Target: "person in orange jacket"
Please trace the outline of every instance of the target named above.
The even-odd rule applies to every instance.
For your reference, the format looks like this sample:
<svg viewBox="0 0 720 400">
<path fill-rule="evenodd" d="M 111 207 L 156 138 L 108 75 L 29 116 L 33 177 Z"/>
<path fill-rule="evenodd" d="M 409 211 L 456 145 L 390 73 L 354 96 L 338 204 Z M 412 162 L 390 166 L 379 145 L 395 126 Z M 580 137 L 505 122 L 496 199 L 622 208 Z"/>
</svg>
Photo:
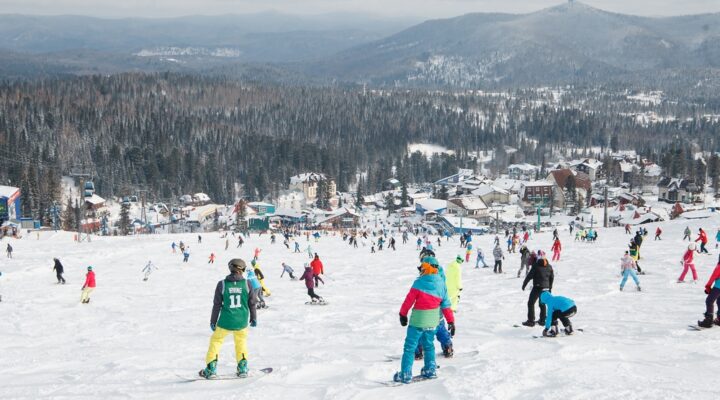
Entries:
<svg viewBox="0 0 720 400">
<path fill-rule="evenodd" d="M 90 295 L 95 288 L 96 284 L 95 274 L 93 270 L 92 266 L 88 266 L 87 269 L 86 279 L 83 286 L 82 285 L 81 303 L 85 304 L 89 303 L 90 299 Z"/>
<path fill-rule="evenodd" d="M 209 257 L 208 265 L 209 264 L 214 264 L 215 259 L 216 257 L 214 253 L 211 253 Z"/>
<path fill-rule="evenodd" d="M 317 253 L 315 253 L 314 258 L 310 264 L 311 267 L 313 271 L 315 286 L 316 287 L 318 286 L 318 282 L 322 282 L 324 285 L 324 281 L 320 277 L 320 275 L 324 274 L 324 267 Z"/>
<path fill-rule="evenodd" d="M 559 239 L 556 239 L 553 244 L 551 248 L 553 252 L 553 254 L 552 261 L 559 261 L 560 259 L 560 254 L 562 247 Z"/>
<path fill-rule="evenodd" d="M 702 253 L 709 254 L 709 253 L 705 247 L 708 241 L 707 235 L 706 235 L 705 231 L 701 228 L 699 228 L 699 233 L 697 238 L 694 242 L 700 242 L 700 248 L 699 252 Z"/>
</svg>

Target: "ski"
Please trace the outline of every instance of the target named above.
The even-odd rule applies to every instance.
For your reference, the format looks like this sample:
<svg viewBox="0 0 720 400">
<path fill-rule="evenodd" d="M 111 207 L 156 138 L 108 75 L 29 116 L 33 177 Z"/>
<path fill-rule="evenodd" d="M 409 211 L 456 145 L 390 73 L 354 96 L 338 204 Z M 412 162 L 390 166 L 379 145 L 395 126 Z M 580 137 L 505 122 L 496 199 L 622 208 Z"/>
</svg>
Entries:
<svg viewBox="0 0 720 400">
<path fill-rule="evenodd" d="M 231 374 L 217 375 L 213 378 L 207 379 L 198 375 L 191 377 L 183 375 L 174 374 L 185 382 L 203 381 L 226 380 L 235 380 L 239 379 L 246 380 L 255 380 L 263 377 L 273 372 L 273 368 L 264 368 L 259 370 L 251 370 L 247 377 L 240 377 L 235 374 Z"/>
<path fill-rule="evenodd" d="M 305 302 L 306 305 L 328 305 L 329 303 L 325 301 L 321 301 L 323 302 Z"/>
<path fill-rule="evenodd" d="M 571 336 L 575 336 L 573 335 L 562 334 L 558 334 L 555 336 L 549 336 L 535 335 L 531 336 L 535 339 L 540 339 L 544 338 L 551 339 L 566 336 L 564 337 Z M 575 332 L 584 332 L 584 329 L 575 329 Z"/>
<path fill-rule="evenodd" d="M 697 331 L 701 331 L 710 328 L 703 328 L 696 325 L 688 325 L 688 329 L 690 330 Z"/>
</svg>

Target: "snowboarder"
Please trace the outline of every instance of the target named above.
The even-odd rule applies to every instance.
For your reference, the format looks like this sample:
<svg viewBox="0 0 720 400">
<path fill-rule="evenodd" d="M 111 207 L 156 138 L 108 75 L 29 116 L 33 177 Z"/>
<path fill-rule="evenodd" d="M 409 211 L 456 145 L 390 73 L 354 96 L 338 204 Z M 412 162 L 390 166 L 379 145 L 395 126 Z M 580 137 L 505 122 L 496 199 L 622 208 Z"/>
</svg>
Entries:
<svg viewBox="0 0 720 400">
<path fill-rule="evenodd" d="M 153 271 L 157 269 L 157 267 L 150 261 L 148 261 L 148 262 L 142 270 L 144 274 L 143 282 L 148 280 L 150 275 Z"/>
<path fill-rule="evenodd" d="M 456 312 L 460 298 L 460 293 L 462 290 L 462 276 L 461 265 L 463 262 L 462 256 L 458 255 L 455 260 L 448 265 L 445 272 L 445 277 L 448 295 L 451 302 L 451 307 L 454 313 Z"/>
<path fill-rule="evenodd" d="M 711 328 L 715 324 L 720 326 L 720 260 L 719 260 L 705 287 L 705 293 L 707 294 L 706 301 L 706 306 L 705 319 L 697 322 L 699 326 L 705 328 Z M 713 318 L 716 302 L 718 308 L 717 312 L 718 312 L 717 316 L 713 322 Z"/>
<path fill-rule="evenodd" d="M 253 268 L 245 268 L 246 279 L 249 281 L 251 289 L 251 294 L 256 300 L 256 308 L 264 308 L 265 304 L 262 292 L 262 287 Z"/>
<path fill-rule="evenodd" d="M 422 242 L 421 238 L 418 237 L 416 243 L 416 249 L 419 250 L 421 249 Z"/>
<path fill-rule="evenodd" d="M 560 255 L 562 247 L 559 239 L 555 239 L 555 240 L 551 248 L 553 252 L 552 262 L 553 261 L 559 261 L 560 259 Z"/>
<path fill-rule="evenodd" d="M 396 251 L 395 245 L 396 243 L 396 241 L 394 237 L 391 237 L 390 239 L 388 248 L 392 248 L 393 251 Z"/>
<path fill-rule="evenodd" d="M 313 260 L 310 264 L 313 270 L 313 272 L 315 283 L 315 287 L 319 286 L 318 282 L 322 282 L 324 285 L 324 282 L 320 276 L 324 274 L 324 267 L 317 254 L 318 253 L 316 253 Z"/>
<path fill-rule="evenodd" d="M 625 230 L 626 234 L 631 234 L 631 229 L 629 224 L 626 224 L 625 226 Z"/>
<path fill-rule="evenodd" d="M 400 371 L 396 373 L 392 379 L 396 382 L 408 383 L 412 382 L 412 367 L 417 346 L 420 342 L 424 351 L 424 366 L 421 371 L 422 377 L 430 379 L 436 377 L 434 338 L 440 319 L 441 309 L 443 315 L 447 321 L 451 336 L 455 335 L 455 321 L 447 291 L 446 285 L 438 274 L 439 263 L 433 257 L 425 258 L 420 267 L 420 277 L 415 280 L 400 309 L 399 316 L 401 326 L 408 326 L 404 345 Z M 412 306 L 413 311 L 409 321 L 407 316 Z"/>
<path fill-rule="evenodd" d="M 183 262 L 186 263 L 189 261 L 190 252 L 189 247 L 188 245 L 183 251 Z"/>
<path fill-rule="evenodd" d="M 238 243 L 236 247 L 237 248 L 241 248 L 244 243 L 244 241 L 241 235 L 238 235 Z"/>
<path fill-rule="evenodd" d="M 523 292 L 528 283 L 532 280 L 533 286 L 529 296 L 527 306 L 528 306 L 527 321 L 523 322 L 523 325 L 531 327 L 536 323 L 541 324 L 545 321 L 546 309 L 542 301 L 539 302 L 540 310 L 540 318 L 535 322 L 535 303 L 538 301 L 543 290 L 552 290 L 554 278 L 554 272 L 552 267 L 546 258 L 542 250 L 538 250 L 536 254 L 538 256 L 530 271 L 525 278 L 522 287 Z"/>
<path fill-rule="evenodd" d="M 8 243 L 6 248 L 7 258 L 13 259 L 12 258 L 13 247 Z"/>
<path fill-rule="evenodd" d="M 312 259 L 313 259 L 313 250 L 311 246 L 311 245 L 308 244 L 307 248 L 305 250 L 308 255 L 309 258 Z"/>
<path fill-rule="evenodd" d="M 325 301 L 321 297 L 315 294 L 314 290 L 315 286 L 314 277 L 313 271 L 309 264 L 305 263 L 304 266 L 304 271 L 302 275 L 299 279 L 300 281 L 304 281 L 307 289 L 307 293 L 310 297 L 312 303 L 321 302 Z"/>
<path fill-rule="evenodd" d="M 631 277 L 635 283 L 638 291 L 641 291 L 640 283 L 638 278 L 636 272 L 637 267 L 634 259 L 630 255 L 626 250 L 624 255 L 621 259 L 621 271 L 622 279 L 620 283 L 620 291 L 622 291 L 627 281 L 628 277 Z"/>
<path fill-rule="evenodd" d="M 294 244 L 294 253 L 301 253 L 299 242 L 295 241 Z"/>
<path fill-rule="evenodd" d="M 545 328 L 543 331 L 543 336 L 548 337 L 553 337 L 557 335 L 558 331 L 557 325 L 557 321 L 559 318 L 565 328 L 564 330 L 566 335 L 570 335 L 574 332 L 569 318 L 575 315 L 577 311 L 577 308 L 573 300 L 565 297 L 552 295 L 550 291 L 546 290 L 541 293 L 540 298 L 541 304 L 545 304 L 547 308 L 547 315 L 545 321 Z"/>
<path fill-rule="evenodd" d="M 691 231 L 689 227 L 686 227 L 684 231 L 684 236 L 682 240 L 684 241 L 686 238 L 688 241 L 692 241 L 691 238 Z"/>
<path fill-rule="evenodd" d="M 214 253 L 212 251 L 211 254 L 210 253 L 208 264 L 214 264 L 215 259 L 216 257 Z"/>
<path fill-rule="evenodd" d="M 254 255 L 253 260 L 258 260 L 259 258 L 259 256 L 262 250 L 261 249 L 256 247 L 254 251 Z"/>
<path fill-rule="evenodd" d="M 55 271 L 57 280 L 57 284 L 65 284 L 66 282 L 63 276 L 64 271 L 64 267 L 59 260 L 60 259 L 54 258 L 54 263 L 53 270 Z"/>
<path fill-rule="evenodd" d="M 498 243 L 493 250 L 494 264 L 494 273 L 502 273 L 502 261 L 504 258 L 503 252 Z"/>
<path fill-rule="evenodd" d="M 283 264 L 282 262 L 283 271 L 281 274 L 281 279 L 287 271 L 287 273 L 288 273 L 291 279 L 291 280 L 295 280 L 294 271 L 292 267 L 283 262 Z"/>
<path fill-rule="evenodd" d="M 662 232 L 662 229 L 658 226 L 656 229 L 655 236 L 654 240 L 662 240 L 661 236 Z"/>
<path fill-rule="evenodd" d="M 476 262 L 476 267 L 474 268 L 479 268 L 480 263 L 484 264 L 483 265 L 483 268 L 487 268 L 489 267 L 486 263 L 484 259 L 484 256 L 482 251 L 483 250 L 478 247 L 477 251 Z"/>
<path fill-rule="evenodd" d="M 175 242 L 172 242 L 171 246 L 173 254 L 175 254 L 176 253 L 176 249 L 177 245 Z"/>
<path fill-rule="evenodd" d="M 699 253 L 702 253 L 709 254 L 706 248 L 706 245 L 708 241 L 707 236 L 705 232 L 702 228 L 699 228 L 699 233 L 697 238 L 694 242 L 700 242 L 700 248 Z"/>
<path fill-rule="evenodd" d="M 631 256 L 635 263 L 638 273 L 643 274 L 643 272 L 638 262 L 639 258 L 639 247 L 635 242 L 634 240 L 630 242 L 629 247 L 629 255 Z"/>
<path fill-rule="evenodd" d="M 697 282 L 698 277 L 694 263 L 693 257 L 696 250 L 696 247 L 695 243 L 690 243 L 687 250 L 684 255 L 681 263 L 683 266 L 683 271 L 678 279 L 678 283 L 684 282 L 685 277 L 689 269 L 692 271 L 693 278 L 693 282 Z"/>
<path fill-rule="evenodd" d="M 210 323 L 210 327 L 213 332 L 206 357 L 206 368 L 200 371 L 199 375 L 207 379 L 211 379 L 216 376 L 216 370 L 220 349 L 226 336 L 232 332 L 234 338 L 237 366 L 236 372 L 239 377 L 246 377 L 248 373 L 248 355 L 246 343 L 248 332 L 248 326 L 253 327 L 257 326 L 256 309 L 256 299 L 251 293 L 251 283 L 243 278 L 242 274 L 246 268 L 245 262 L 241 259 L 232 259 L 228 264 L 231 273 L 224 279 L 218 282 L 215 290 Z"/>
<path fill-rule="evenodd" d="M 202 236 L 200 235 L 198 235 L 198 244 L 201 244 L 202 242 Z"/>
<path fill-rule="evenodd" d="M 87 269 L 86 279 L 82 288 L 81 299 L 81 303 L 86 304 L 90 302 L 90 295 L 96 287 L 96 283 L 95 274 L 93 270 L 92 266 L 88 266 Z"/>
<path fill-rule="evenodd" d="M 530 251 L 527 247 L 526 245 L 523 245 L 520 250 L 520 267 L 517 274 L 518 279 L 520 277 L 523 270 L 524 269 L 525 270 L 525 274 L 526 276 L 529 271 L 530 267 Z"/>
<path fill-rule="evenodd" d="M 267 297 L 271 296 L 271 293 L 264 283 L 264 275 L 260 268 L 260 266 L 258 262 L 252 259 L 251 264 L 252 266 L 259 283 L 260 283 L 262 290 L 264 296 Z"/>
</svg>

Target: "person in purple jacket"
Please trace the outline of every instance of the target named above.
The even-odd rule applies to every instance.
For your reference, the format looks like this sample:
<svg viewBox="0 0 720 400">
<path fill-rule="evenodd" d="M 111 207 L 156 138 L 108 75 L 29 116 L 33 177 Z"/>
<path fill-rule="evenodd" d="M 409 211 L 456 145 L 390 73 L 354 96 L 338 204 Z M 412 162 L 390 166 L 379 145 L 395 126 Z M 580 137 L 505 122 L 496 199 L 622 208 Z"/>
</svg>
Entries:
<svg viewBox="0 0 720 400">
<path fill-rule="evenodd" d="M 315 286 L 313 270 L 308 263 L 304 264 L 305 269 L 302 275 L 299 279 L 300 281 L 304 280 L 307 290 L 307 292 L 311 299 L 311 303 L 324 302 L 324 300 L 319 296 L 315 294 L 314 289 Z"/>
</svg>

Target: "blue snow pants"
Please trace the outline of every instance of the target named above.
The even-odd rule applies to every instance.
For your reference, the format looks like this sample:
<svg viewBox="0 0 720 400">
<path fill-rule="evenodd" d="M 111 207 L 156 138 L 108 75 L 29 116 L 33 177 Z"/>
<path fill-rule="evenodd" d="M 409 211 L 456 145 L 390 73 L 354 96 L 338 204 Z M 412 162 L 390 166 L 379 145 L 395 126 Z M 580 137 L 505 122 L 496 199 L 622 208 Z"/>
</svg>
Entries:
<svg viewBox="0 0 720 400">
<path fill-rule="evenodd" d="M 633 269 L 626 269 L 623 273 L 623 277 L 620 286 L 621 289 L 624 288 L 626 282 L 628 278 L 629 277 L 633 277 L 632 278 L 637 286 L 639 286 L 639 280 L 637 276 L 637 275 Z"/>
<path fill-rule="evenodd" d="M 444 349 L 447 347 L 452 346 L 452 341 L 451 336 L 448 330 L 447 330 L 444 318 L 441 318 L 439 324 L 436 329 L 435 335 L 437 339 L 440 343 L 442 348 Z M 419 353 L 422 348 L 422 344 L 420 342 L 416 348 L 416 353 Z"/>
<path fill-rule="evenodd" d="M 436 366 L 435 357 L 434 339 L 437 328 L 424 329 L 408 326 L 407 332 L 403 349 L 403 354 L 401 362 L 401 373 L 412 375 L 412 370 L 415 354 L 415 350 L 420 343 L 425 353 L 424 360 L 424 368 L 428 371 L 435 371 Z"/>
</svg>

